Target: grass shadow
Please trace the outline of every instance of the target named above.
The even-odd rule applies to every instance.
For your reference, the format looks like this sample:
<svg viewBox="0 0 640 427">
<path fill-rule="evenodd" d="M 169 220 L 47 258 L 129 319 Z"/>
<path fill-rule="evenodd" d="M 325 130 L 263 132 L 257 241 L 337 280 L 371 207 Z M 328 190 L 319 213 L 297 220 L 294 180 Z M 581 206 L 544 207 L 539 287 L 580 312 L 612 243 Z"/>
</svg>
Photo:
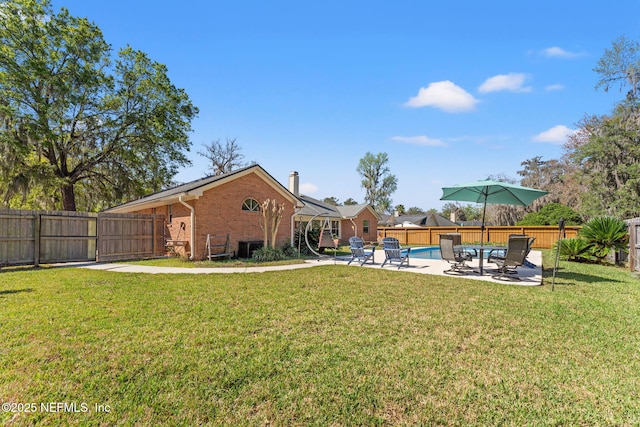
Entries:
<svg viewBox="0 0 640 427">
<path fill-rule="evenodd" d="M 614 283 L 622 283 L 622 281 L 617 279 L 613 279 L 609 277 L 587 274 L 575 272 L 567 272 L 558 270 L 556 273 L 556 279 L 559 279 L 573 282 L 596 283 L 601 283 L 605 282 Z"/>
<path fill-rule="evenodd" d="M 42 265 L 35 267 L 37 266 L 29 265 L 13 265 L 7 266 L 4 265 L 0 266 L 0 274 L 3 274 L 19 272 L 30 271 L 41 270 L 46 267 Z"/>
<path fill-rule="evenodd" d="M 0 297 L 5 296 L 3 295 L 8 295 L 26 292 L 33 292 L 33 288 L 24 288 L 26 289 L 7 290 L 0 290 Z"/>
</svg>

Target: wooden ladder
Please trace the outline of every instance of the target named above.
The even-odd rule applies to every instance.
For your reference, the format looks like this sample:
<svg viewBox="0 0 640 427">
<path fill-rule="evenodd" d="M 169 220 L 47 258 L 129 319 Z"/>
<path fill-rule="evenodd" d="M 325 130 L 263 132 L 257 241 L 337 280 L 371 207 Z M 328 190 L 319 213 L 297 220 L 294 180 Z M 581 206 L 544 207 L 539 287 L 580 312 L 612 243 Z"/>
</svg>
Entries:
<svg viewBox="0 0 640 427">
<path fill-rule="evenodd" d="M 207 256 L 209 260 L 216 258 L 230 258 L 232 255 L 230 248 L 230 239 L 228 233 L 226 236 L 222 235 L 215 235 L 207 234 L 206 246 Z M 225 238 L 225 243 L 216 244 L 212 243 L 216 239 L 220 239 Z M 212 249 L 215 251 L 216 248 L 224 248 L 222 252 L 212 253 Z"/>
</svg>

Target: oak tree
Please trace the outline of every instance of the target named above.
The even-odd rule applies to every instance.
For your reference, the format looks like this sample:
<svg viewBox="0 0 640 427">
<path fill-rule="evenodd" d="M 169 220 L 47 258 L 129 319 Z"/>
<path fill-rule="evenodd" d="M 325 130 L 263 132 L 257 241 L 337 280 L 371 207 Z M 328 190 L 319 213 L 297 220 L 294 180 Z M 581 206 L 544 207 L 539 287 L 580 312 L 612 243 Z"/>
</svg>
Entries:
<svg viewBox="0 0 640 427">
<path fill-rule="evenodd" d="M 55 14 L 49 0 L 5 0 L 0 5 L 0 152 L 6 154 L 1 163 L 0 190 L 8 201 L 16 191 L 36 191 L 52 195 L 49 208 L 76 209 L 99 209 L 161 189 L 169 184 L 179 167 L 189 163 L 186 154 L 190 147 L 188 135 L 191 130 L 191 121 L 197 113 L 185 91 L 174 86 L 167 75 L 167 68 L 149 58 L 145 53 L 126 46 L 115 55 L 98 27 L 87 19 L 72 16 L 63 8 Z M 78 194 L 83 201 L 78 206 Z"/>
</svg>

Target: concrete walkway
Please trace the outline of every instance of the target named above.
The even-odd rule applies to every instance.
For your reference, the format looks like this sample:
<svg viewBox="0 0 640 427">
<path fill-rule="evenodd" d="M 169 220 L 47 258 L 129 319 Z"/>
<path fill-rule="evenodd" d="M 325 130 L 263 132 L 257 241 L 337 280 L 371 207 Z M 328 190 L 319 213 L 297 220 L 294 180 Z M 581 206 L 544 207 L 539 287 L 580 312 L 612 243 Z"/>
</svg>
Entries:
<svg viewBox="0 0 640 427">
<path fill-rule="evenodd" d="M 129 264 L 107 263 L 90 263 L 76 264 L 77 267 L 98 270 L 132 273 L 167 274 L 219 274 L 242 273 L 260 273 L 272 271 L 292 270 L 327 265 L 346 265 L 349 257 L 335 259 L 331 258 L 324 258 L 320 261 L 314 260 L 309 260 L 301 264 L 275 266 L 196 268 L 164 267 Z M 485 274 L 481 276 L 477 273 L 461 274 L 447 274 L 443 272 L 449 269 L 449 265 L 446 261 L 411 258 L 409 267 L 403 267 L 399 270 L 396 265 L 385 265 L 385 270 L 401 271 L 419 274 L 446 275 L 450 277 L 461 277 L 470 279 L 526 286 L 536 286 L 542 284 L 542 262 L 541 251 L 532 251 L 528 257 L 529 261 L 537 267 L 531 268 L 524 266 L 517 269 L 518 275 L 509 275 L 507 279 L 498 280 L 491 277 L 491 270 L 496 269 L 494 264 L 485 265 Z M 375 265 L 367 264 L 361 267 L 355 262 L 349 266 L 353 268 L 375 268 L 380 269 L 384 258 L 384 253 L 381 249 L 374 254 Z M 478 270 L 478 260 L 475 259 L 468 264 Z M 511 277 L 517 277 L 522 280 L 515 280 Z"/>
</svg>

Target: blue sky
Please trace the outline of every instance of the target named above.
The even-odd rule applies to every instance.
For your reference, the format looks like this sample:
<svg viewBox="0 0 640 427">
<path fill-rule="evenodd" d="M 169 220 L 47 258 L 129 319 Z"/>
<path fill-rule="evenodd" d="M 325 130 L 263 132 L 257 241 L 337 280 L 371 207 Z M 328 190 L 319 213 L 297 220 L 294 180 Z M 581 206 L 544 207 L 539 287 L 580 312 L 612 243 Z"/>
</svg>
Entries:
<svg viewBox="0 0 640 427">
<path fill-rule="evenodd" d="M 302 193 L 321 199 L 332 195 L 341 201 L 352 198 L 362 203 L 365 194 L 355 167 L 367 151 L 389 153 L 391 171 L 398 179 L 398 190 L 392 195 L 393 205 L 441 209 L 441 188 L 501 174 L 517 179 L 522 161 L 533 157 L 560 158 L 565 137 L 585 115 L 607 113 L 623 95 L 617 88 L 609 93 L 594 90 L 598 77 L 592 70 L 606 49 L 619 36 L 640 40 L 640 0 L 604 3 L 597 1 L 417 1 L 259 1 L 255 0 L 121 1 L 54 0 L 54 8 L 67 7 L 74 16 L 86 16 L 100 27 L 114 51 L 128 44 L 167 66 L 171 80 L 178 87 L 184 88 L 201 113 L 193 123 L 191 159 L 194 164 L 175 177 L 183 183 L 207 175 L 207 160 L 197 154 L 203 144 L 216 139 L 236 138 L 247 161 L 256 161 L 286 186 L 290 170 L 299 171 Z"/>
</svg>

